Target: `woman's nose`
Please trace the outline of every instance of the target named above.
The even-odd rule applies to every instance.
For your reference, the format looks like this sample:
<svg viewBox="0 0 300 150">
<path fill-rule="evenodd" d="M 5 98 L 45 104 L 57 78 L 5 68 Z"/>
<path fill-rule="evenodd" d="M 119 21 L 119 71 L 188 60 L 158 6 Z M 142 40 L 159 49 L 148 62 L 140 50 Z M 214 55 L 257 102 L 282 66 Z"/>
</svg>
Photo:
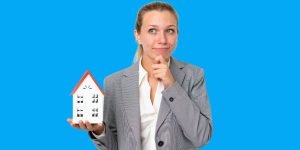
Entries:
<svg viewBox="0 0 300 150">
<path fill-rule="evenodd" d="M 166 33 L 161 33 L 157 36 L 159 36 L 158 39 L 159 44 L 166 44 L 167 42 L 167 38 L 165 34 Z"/>
</svg>

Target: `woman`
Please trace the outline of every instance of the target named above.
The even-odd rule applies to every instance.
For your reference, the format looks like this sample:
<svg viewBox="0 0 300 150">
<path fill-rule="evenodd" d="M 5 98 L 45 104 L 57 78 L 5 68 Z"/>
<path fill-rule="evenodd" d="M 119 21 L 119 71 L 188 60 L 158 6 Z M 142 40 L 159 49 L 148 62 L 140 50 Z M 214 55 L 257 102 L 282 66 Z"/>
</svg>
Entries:
<svg viewBox="0 0 300 150">
<path fill-rule="evenodd" d="M 105 79 L 105 92 L 104 120 L 103 124 L 91 124 L 87 122 L 80 121 L 79 124 L 73 124 L 71 119 L 67 119 L 73 127 L 88 130 L 91 138 L 98 147 L 103 149 L 142 150 L 168 149 L 173 150 L 178 149 L 183 150 L 196 148 L 204 145 L 209 141 L 212 131 L 212 124 L 210 107 L 207 96 L 203 70 L 192 65 L 184 63 L 174 59 L 171 55 L 176 46 L 178 38 L 178 18 L 176 12 L 169 4 L 160 2 L 156 2 L 145 5 L 139 12 L 137 18 L 134 34 L 138 44 L 138 50 L 136 56 L 136 62 L 130 67 L 121 71 L 111 75 Z"/>
</svg>

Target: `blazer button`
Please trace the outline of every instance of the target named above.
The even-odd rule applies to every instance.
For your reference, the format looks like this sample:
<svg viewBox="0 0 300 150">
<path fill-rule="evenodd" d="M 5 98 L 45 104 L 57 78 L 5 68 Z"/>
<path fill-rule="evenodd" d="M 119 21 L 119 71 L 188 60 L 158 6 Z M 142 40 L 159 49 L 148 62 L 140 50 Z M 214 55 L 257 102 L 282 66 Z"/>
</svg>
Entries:
<svg viewBox="0 0 300 150">
<path fill-rule="evenodd" d="M 163 141 L 159 141 L 158 144 L 159 148 L 160 147 L 164 145 L 164 142 Z"/>
<path fill-rule="evenodd" d="M 174 100 L 173 96 L 172 98 L 171 96 L 169 99 L 170 102 L 173 102 Z"/>
</svg>

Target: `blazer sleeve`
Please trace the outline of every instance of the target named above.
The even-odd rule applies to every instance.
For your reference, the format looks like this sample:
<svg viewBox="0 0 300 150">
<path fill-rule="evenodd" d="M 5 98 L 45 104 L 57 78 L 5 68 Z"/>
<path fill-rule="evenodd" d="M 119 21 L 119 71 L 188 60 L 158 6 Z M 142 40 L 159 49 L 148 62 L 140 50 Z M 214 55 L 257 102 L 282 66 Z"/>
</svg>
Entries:
<svg viewBox="0 0 300 150">
<path fill-rule="evenodd" d="M 103 111 L 104 119 L 104 123 L 106 127 L 105 130 L 105 135 L 98 138 L 97 138 L 90 132 L 88 133 L 90 137 L 98 149 L 109 150 L 117 150 L 117 131 L 115 119 L 114 102 L 114 98 L 113 91 L 111 90 L 113 86 L 112 82 L 110 82 L 109 78 L 106 78 L 104 81 L 105 88 L 104 97 L 104 113 Z"/>
<path fill-rule="evenodd" d="M 203 69 L 197 68 L 190 81 L 190 86 L 187 91 L 182 88 L 179 83 L 176 82 L 168 88 L 163 91 L 162 94 L 164 98 L 163 99 L 168 103 L 171 110 L 174 114 L 178 123 L 181 127 L 183 131 L 185 137 L 191 141 L 195 145 L 193 146 L 199 147 L 207 144 L 212 134 L 212 120 L 211 111 L 208 99 L 204 77 Z"/>
</svg>

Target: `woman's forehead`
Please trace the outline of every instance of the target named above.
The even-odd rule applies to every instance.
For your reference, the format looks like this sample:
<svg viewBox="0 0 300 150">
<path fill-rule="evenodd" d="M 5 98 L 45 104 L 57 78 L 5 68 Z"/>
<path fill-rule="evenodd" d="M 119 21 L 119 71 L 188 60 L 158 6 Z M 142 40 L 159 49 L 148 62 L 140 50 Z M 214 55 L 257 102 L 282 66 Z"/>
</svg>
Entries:
<svg viewBox="0 0 300 150">
<path fill-rule="evenodd" d="M 164 11 L 152 10 L 154 11 L 150 11 L 144 14 L 142 22 L 143 22 L 142 24 L 146 26 L 151 26 L 149 25 L 156 26 L 176 26 L 177 24 L 177 20 L 174 14 L 169 11 L 165 10 Z"/>
</svg>

